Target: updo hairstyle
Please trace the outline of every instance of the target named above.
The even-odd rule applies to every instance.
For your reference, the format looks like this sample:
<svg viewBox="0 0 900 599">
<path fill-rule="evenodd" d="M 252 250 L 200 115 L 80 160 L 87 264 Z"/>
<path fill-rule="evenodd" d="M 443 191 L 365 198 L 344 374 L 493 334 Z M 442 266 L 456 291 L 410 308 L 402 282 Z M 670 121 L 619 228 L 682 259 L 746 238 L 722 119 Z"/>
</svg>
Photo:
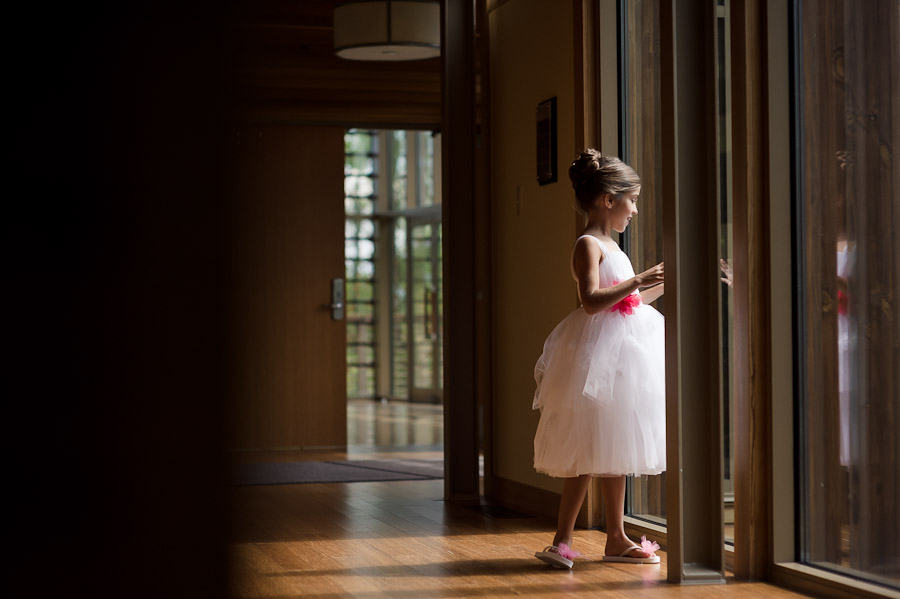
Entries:
<svg viewBox="0 0 900 599">
<path fill-rule="evenodd" d="M 602 195 L 609 194 L 617 197 L 640 186 L 641 182 L 640 178 L 632 168 L 616 157 L 604 156 L 598 151 L 594 149 L 586 149 L 573 161 L 569 169 L 569 176 L 575 191 L 577 206 L 580 212 L 587 214 L 597 199 Z"/>
</svg>

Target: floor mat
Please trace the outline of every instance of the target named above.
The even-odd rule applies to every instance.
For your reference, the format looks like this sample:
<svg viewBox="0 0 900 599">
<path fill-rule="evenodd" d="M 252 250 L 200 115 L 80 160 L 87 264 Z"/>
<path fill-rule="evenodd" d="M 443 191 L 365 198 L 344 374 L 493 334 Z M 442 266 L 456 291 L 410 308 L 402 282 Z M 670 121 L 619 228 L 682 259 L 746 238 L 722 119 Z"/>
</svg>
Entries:
<svg viewBox="0 0 900 599">
<path fill-rule="evenodd" d="M 236 485 L 265 485 L 360 482 L 403 480 L 426 480 L 443 478 L 443 460 L 421 460 L 408 459 L 400 460 L 313 461 L 251 464 L 241 464 L 236 467 L 231 482 Z"/>
</svg>

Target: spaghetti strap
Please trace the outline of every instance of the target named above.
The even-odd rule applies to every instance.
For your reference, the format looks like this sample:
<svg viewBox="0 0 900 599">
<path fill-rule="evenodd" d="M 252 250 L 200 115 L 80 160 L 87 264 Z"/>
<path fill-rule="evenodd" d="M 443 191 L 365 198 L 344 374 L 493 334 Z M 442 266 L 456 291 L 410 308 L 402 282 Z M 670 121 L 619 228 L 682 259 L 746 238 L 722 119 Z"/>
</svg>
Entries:
<svg viewBox="0 0 900 599">
<path fill-rule="evenodd" d="M 570 257 L 570 272 L 574 280 L 577 282 L 578 278 L 575 272 L 574 265 L 574 261 L 575 249 L 579 241 L 584 238 L 590 238 L 594 240 L 600 247 L 602 253 L 605 254 L 606 250 L 598 237 L 589 234 L 585 234 L 578 237 L 573 244 L 573 245 Z"/>
<path fill-rule="evenodd" d="M 603 249 L 603 245 L 599 238 L 593 235 L 588 234 L 584 234 L 580 236 L 575 240 L 575 245 L 579 241 L 584 238 L 590 238 L 594 239 Z"/>
</svg>

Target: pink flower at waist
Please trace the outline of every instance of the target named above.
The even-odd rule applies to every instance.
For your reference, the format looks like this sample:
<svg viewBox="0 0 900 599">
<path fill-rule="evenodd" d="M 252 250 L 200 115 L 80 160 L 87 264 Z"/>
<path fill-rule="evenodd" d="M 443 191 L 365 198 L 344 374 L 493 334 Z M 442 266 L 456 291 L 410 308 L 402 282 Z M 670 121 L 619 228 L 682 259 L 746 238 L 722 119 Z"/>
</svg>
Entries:
<svg viewBox="0 0 900 599">
<path fill-rule="evenodd" d="M 631 294 L 610 308 L 610 312 L 620 311 L 624 315 L 629 315 L 633 314 L 634 308 L 638 307 L 642 302 L 640 294 Z"/>
<path fill-rule="evenodd" d="M 639 293 L 632 293 L 611 307 L 609 311 L 614 312 L 618 311 L 625 315 L 632 315 L 635 308 L 642 303 L 642 299 Z M 614 281 L 613 285 L 618 284 L 618 281 Z"/>
</svg>

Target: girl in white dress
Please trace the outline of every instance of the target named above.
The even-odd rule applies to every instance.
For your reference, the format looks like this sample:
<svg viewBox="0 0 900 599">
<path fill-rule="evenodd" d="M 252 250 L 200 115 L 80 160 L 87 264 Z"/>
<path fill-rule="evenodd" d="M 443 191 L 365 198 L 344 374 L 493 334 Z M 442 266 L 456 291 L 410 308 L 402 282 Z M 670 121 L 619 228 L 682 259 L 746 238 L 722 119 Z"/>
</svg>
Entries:
<svg viewBox="0 0 900 599">
<path fill-rule="evenodd" d="M 582 306 L 568 315 L 550 334 L 535 368 L 536 389 L 533 408 L 542 411 L 534 443 L 534 466 L 537 471 L 564 479 L 557 531 L 552 544 L 535 556 L 559 568 L 571 568 L 577 554 L 571 548 L 575 520 L 592 476 L 600 476 L 605 507 L 607 538 L 604 560 L 635 563 L 658 563 L 657 544 L 646 541 L 639 547 L 625 535 L 623 518 L 626 475 L 659 474 L 665 470 L 664 324 L 662 315 L 648 304 L 663 294 L 663 262 L 635 276 L 630 260 L 610 237 L 611 231 L 623 232 L 638 211 L 636 204 L 640 191 L 640 177 L 618 158 L 603 156 L 596 150 L 586 150 L 572 163 L 569 172 L 580 211 L 587 217 L 587 225 L 574 244 L 571 266 Z"/>
</svg>

